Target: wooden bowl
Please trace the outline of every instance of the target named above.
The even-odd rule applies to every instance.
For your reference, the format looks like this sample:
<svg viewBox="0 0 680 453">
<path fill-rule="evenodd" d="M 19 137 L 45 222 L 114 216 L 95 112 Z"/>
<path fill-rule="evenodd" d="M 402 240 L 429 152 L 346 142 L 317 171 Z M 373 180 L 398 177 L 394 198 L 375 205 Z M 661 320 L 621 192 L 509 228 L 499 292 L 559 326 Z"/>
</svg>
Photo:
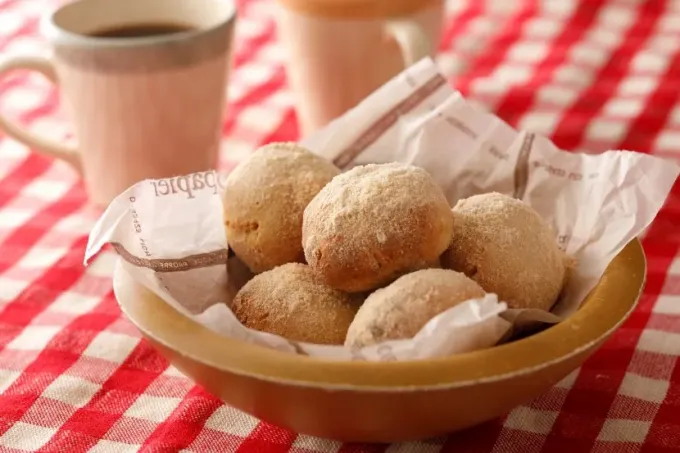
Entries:
<svg viewBox="0 0 680 453">
<path fill-rule="evenodd" d="M 387 442 L 411 440 L 441 435 L 475 425 L 502 415 L 544 392 L 576 368 L 605 341 L 633 310 L 643 287 L 646 271 L 645 257 L 639 240 L 634 240 L 611 262 L 600 282 L 577 312 L 561 323 L 525 339 L 484 350 L 431 360 L 392 362 L 337 362 L 280 352 L 220 336 L 182 315 L 144 287 L 136 283 L 119 264 L 114 275 L 114 289 L 122 310 L 148 340 L 183 373 L 228 404 L 268 422 L 302 433 L 344 441 Z"/>
</svg>

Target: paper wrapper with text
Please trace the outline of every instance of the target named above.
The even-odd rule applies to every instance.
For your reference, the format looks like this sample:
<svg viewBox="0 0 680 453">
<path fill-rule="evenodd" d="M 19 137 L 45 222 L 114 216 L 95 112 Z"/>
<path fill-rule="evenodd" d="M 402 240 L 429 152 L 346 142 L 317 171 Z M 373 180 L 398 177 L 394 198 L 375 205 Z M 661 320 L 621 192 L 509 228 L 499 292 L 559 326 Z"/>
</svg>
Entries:
<svg viewBox="0 0 680 453">
<path fill-rule="evenodd" d="M 181 312 L 222 335 L 288 352 L 340 360 L 403 360 L 443 356 L 492 346 L 507 337 L 513 326 L 555 323 L 574 312 L 599 280 L 610 261 L 631 240 L 642 234 L 661 208 L 680 170 L 675 163 L 640 153 L 613 150 L 596 156 L 559 151 L 547 138 L 515 130 L 495 116 L 474 107 L 451 88 L 430 59 L 425 59 L 401 73 L 350 111 L 304 141 L 303 145 L 328 159 L 344 170 L 361 164 L 399 161 L 425 168 L 443 188 L 452 207 L 461 198 L 494 190 L 526 201 L 549 222 L 561 247 L 575 259 L 575 266 L 561 296 L 551 313 L 534 310 L 509 310 L 494 294 L 458 305 L 433 318 L 413 339 L 393 341 L 357 350 L 334 346 L 300 343 L 243 327 L 227 306 L 246 277 L 237 258 L 229 256 L 222 220 L 221 190 L 226 176 L 208 172 L 138 183 L 114 200 L 92 231 L 85 258 L 87 262 L 105 243 L 111 243 L 131 276 Z"/>
</svg>

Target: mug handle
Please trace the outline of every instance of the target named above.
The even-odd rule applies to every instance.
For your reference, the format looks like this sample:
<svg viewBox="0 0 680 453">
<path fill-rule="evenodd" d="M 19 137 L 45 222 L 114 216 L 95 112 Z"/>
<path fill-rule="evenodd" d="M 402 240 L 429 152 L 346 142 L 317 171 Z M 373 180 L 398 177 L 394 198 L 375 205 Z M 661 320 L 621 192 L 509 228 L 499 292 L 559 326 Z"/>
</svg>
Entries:
<svg viewBox="0 0 680 453">
<path fill-rule="evenodd" d="M 406 67 L 410 66 L 425 57 L 430 56 L 433 45 L 424 30 L 416 21 L 409 19 L 394 19 L 386 21 L 385 28 L 385 32 L 393 38 L 398 44 L 401 50 L 402 56 Z"/>
<path fill-rule="evenodd" d="M 78 173 L 82 173 L 81 160 L 76 148 L 61 144 L 55 141 L 41 137 L 6 117 L 0 112 L 0 128 L 9 136 L 37 151 L 49 156 L 62 160 L 70 164 Z M 0 60 L 0 78 L 16 70 L 28 70 L 35 71 L 41 74 L 54 84 L 58 85 L 57 75 L 53 64 L 48 58 L 37 56 L 15 56 Z"/>
</svg>

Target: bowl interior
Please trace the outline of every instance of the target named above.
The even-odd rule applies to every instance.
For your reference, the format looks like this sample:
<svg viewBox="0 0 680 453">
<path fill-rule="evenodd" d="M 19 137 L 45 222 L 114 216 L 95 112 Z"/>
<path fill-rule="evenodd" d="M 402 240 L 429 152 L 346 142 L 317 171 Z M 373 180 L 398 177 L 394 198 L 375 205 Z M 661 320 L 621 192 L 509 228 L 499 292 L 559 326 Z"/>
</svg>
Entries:
<svg viewBox="0 0 680 453">
<path fill-rule="evenodd" d="M 141 331 L 156 342 L 187 357 L 220 370 L 270 381 L 313 387 L 376 390 L 419 389 L 466 386 L 501 379 L 505 376 L 531 372 L 569 358 L 591 347 L 612 333 L 626 318 L 634 308 L 644 285 L 646 266 L 644 254 L 640 243 L 637 239 L 630 242 L 611 262 L 601 280 L 578 311 L 564 321 L 541 332 L 514 342 L 483 350 L 436 359 L 392 362 L 360 362 L 334 361 L 280 352 L 218 335 L 176 311 L 157 296 L 133 280 L 119 263 L 114 274 L 114 290 L 122 310 Z"/>
</svg>

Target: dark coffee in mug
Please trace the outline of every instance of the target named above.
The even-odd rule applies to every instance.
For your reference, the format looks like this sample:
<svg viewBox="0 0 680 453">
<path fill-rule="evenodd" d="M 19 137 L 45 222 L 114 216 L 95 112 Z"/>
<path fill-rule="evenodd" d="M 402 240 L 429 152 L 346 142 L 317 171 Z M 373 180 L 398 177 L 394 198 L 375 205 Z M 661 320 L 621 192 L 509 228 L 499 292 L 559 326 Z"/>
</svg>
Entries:
<svg viewBox="0 0 680 453">
<path fill-rule="evenodd" d="M 88 36 L 106 38 L 132 38 L 156 36 L 160 36 L 184 32 L 194 29 L 194 27 L 185 24 L 167 23 L 145 23 L 141 24 L 127 24 L 95 31 L 90 33 Z"/>
</svg>

